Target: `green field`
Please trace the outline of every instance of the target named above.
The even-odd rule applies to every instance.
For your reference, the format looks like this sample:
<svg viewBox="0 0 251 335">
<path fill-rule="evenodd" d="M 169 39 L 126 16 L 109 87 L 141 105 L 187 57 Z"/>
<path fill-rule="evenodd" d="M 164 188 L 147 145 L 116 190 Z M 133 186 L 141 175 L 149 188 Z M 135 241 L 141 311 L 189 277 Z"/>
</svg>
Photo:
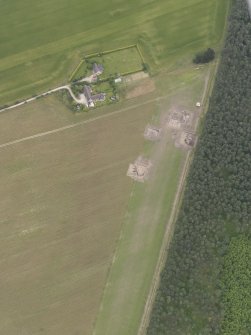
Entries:
<svg viewBox="0 0 251 335">
<path fill-rule="evenodd" d="M 2 186 L 0 192 L 0 270 L 1 274 L 0 307 L 0 334 L 9 335 L 93 335 L 136 335 L 147 298 L 164 234 L 187 154 L 174 146 L 170 133 L 157 143 L 145 142 L 143 135 L 145 127 L 149 122 L 164 127 L 171 107 L 180 106 L 195 111 L 195 102 L 201 100 L 211 67 L 206 66 L 197 70 L 190 64 L 194 53 L 202 48 L 210 46 L 219 49 L 223 31 L 228 0 L 191 0 L 188 5 L 185 0 L 106 0 L 80 0 L 6 1 L 0 0 L 1 9 L 0 16 L 0 104 L 8 104 L 68 81 L 69 77 L 84 55 L 138 43 L 154 77 L 123 84 L 125 98 L 127 90 L 141 88 L 141 93 L 133 99 L 123 101 L 84 113 L 72 113 L 53 95 L 0 114 L 0 155 L 1 159 L 0 180 Z M 125 175 L 128 167 L 141 153 L 152 160 L 154 167 L 150 180 L 144 184 L 135 183 Z M 107 62 L 118 62 L 117 54 L 107 54 Z M 150 82 L 154 90 L 146 94 L 144 90 Z M 99 89 L 109 89 L 102 82 Z M 125 57 L 124 66 L 131 66 Z M 114 69 L 107 66 L 106 71 Z"/>
<path fill-rule="evenodd" d="M 46 90 L 62 83 L 67 82 L 70 75 L 84 55 L 129 45 L 139 42 L 147 62 L 154 71 L 185 61 L 187 56 L 191 58 L 194 52 L 209 46 L 215 47 L 221 38 L 224 24 L 224 17 L 229 0 L 190 0 L 188 5 L 187 1 L 170 0 L 166 1 L 132 0 L 122 1 L 108 0 L 104 1 L 96 0 L 45 0 L 41 1 L 25 0 L 21 1 L 15 0 L 1 1 L 0 22 L 0 105 L 10 104 L 18 100 Z"/>
<path fill-rule="evenodd" d="M 104 68 L 104 72 L 98 77 L 101 79 L 106 79 L 110 77 L 110 76 L 121 75 L 142 70 L 143 68 L 143 61 L 138 51 L 136 46 L 127 49 L 119 50 L 91 57 L 88 57 L 82 64 L 76 72 L 73 79 L 79 79 L 84 76 L 90 76 L 92 73 L 92 63 L 102 64 Z M 89 65 L 91 69 L 88 69 L 88 63 Z"/>
</svg>

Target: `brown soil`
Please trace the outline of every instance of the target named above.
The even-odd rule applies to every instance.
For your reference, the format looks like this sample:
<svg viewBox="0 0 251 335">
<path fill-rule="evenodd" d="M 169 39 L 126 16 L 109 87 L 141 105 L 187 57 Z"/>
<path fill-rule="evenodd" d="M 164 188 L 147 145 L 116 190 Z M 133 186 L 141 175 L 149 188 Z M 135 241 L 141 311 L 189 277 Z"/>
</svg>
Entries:
<svg viewBox="0 0 251 335">
<path fill-rule="evenodd" d="M 154 91 L 155 89 L 155 84 L 153 80 L 149 78 L 145 78 L 147 79 L 144 79 L 139 82 L 137 82 L 137 85 L 132 87 L 129 87 L 128 90 L 126 97 L 128 99 L 134 98 L 140 96 L 148 94 Z"/>
</svg>

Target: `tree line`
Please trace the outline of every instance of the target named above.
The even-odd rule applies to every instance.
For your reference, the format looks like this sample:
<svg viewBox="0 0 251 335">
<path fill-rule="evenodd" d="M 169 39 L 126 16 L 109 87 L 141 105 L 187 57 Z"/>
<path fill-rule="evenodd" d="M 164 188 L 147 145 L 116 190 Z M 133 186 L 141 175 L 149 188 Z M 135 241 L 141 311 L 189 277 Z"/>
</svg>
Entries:
<svg viewBox="0 0 251 335">
<path fill-rule="evenodd" d="M 162 272 L 160 284 L 153 309 L 147 335 L 215 335 L 219 334 L 230 335 L 234 334 L 226 331 L 232 318 L 229 312 L 229 304 L 234 304 L 234 298 L 228 294 L 229 289 L 224 279 L 228 277 L 228 272 L 233 270 L 231 260 L 226 267 L 226 256 L 238 252 L 236 247 L 232 252 L 233 239 L 242 239 L 244 235 L 250 245 L 251 235 L 250 225 L 251 221 L 251 85 L 251 25 L 246 0 L 234 0 L 232 6 L 228 24 L 228 30 L 216 79 L 203 129 L 189 174 L 183 201 L 165 266 Z M 238 318 L 246 308 L 251 308 L 242 299 L 239 303 L 238 312 L 235 316 L 235 322 L 238 322 L 238 334 L 250 334 L 247 324 Z M 247 281 L 245 289 L 250 295 L 251 281 Z M 232 281 L 239 280 L 232 277 Z"/>
</svg>

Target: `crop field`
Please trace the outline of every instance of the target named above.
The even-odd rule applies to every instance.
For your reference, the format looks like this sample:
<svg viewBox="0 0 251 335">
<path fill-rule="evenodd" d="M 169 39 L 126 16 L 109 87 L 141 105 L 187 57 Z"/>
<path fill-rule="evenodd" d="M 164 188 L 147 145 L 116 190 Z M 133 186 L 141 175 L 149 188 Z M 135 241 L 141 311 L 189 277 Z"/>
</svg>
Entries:
<svg viewBox="0 0 251 335">
<path fill-rule="evenodd" d="M 69 76 L 84 55 L 138 43 L 140 44 L 146 60 L 155 72 L 172 65 L 177 62 L 190 60 L 195 51 L 208 46 L 215 47 L 221 38 L 223 28 L 226 9 L 229 0 L 190 0 L 189 4 L 184 0 L 153 1 L 143 0 L 130 0 L 124 1 L 108 0 L 104 1 L 96 0 L 45 0 L 41 1 L 25 0 L 21 1 L 15 0 L 1 1 L 0 22 L 0 106 L 2 106 L 47 90 L 68 81 Z"/>
<path fill-rule="evenodd" d="M 145 142 L 144 149 L 141 154 L 150 158 L 154 165 L 153 171 L 150 179 L 146 184 L 134 183 L 122 229 L 115 253 L 112 266 L 109 273 L 100 308 L 96 321 L 94 331 L 94 335 L 114 335 L 118 334 L 125 335 L 137 334 L 158 257 L 161 244 L 165 231 L 169 225 L 168 220 L 170 216 L 175 196 L 188 153 L 174 146 L 171 134 L 168 130 L 159 143 Z M 169 88 L 170 95 L 160 100 L 155 103 L 155 112 L 151 121 L 161 126 L 165 133 L 165 126 L 170 110 L 176 106 L 182 106 L 195 112 L 194 98 L 201 98 L 208 81 L 208 68 L 198 72 L 194 70 L 172 75 L 167 79 L 163 77 L 158 79 L 164 86 Z"/>
<path fill-rule="evenodd" d="M 195 96 L 200 96 L 206 72 L 192 69 L 178 76 L 174 74 L 160 81 L 168 90 L 168 96 L 161 86 L 150 97 L 143 97 L 91 112 L 73 115 L 53 96 L 47 97 L 9 112 L 0 114 L 0 146 L 1 168 L 0 172 L 1 192 L 0 208 L 1 228 L 0 264 L 1 280 L 0 333 L 11 335 L 21 331 L 25 334 L 72 335 L 91 334 L 94 324 L 96 334 L 136 334 L 158 254 L 159 249 L 186 153 L 170 144 L 154 144 L 145 142 L 143 135 L 146 124 L 150 122 L 160 122 L 160 116 L 167 113 L 171 103 L 179 99 L 180 103 L 192 104 Z M 141 185 L 133 183 L 126 175 L 127 167 L 140 154 L 149 155 L 156 164 L 156 172 L 151 182 Z"/>
<path fill-rule="evenodd" d="M 0 105 L 9 104 L 66 82 L 80 61 L 86 55 L 138 43 L 153 75 L 147 79 L 125 83 L 124 99 L 113 105 L 101 107 L 91 111 L 74 114 L 53 95 L 0 114 L 0 242 L 0 334 L 9 335 L 83 335 L 137 335 L 164 236 L 188 156 L 188 151 L 175 147 L 171 132 L 157 142 L 149 142 L 144 139 L 144 129 L 149 122 L 166 130 L 166 122 L 172 108 L 186 108 L 195 113 L 195 101 L 201 101 L 215 64 L 195 69 L 190 63 L 195 52 L 209 46 L 217 49 L 222 36 L 228 0 L 187 0 L 161 0 L 84 0 L 0 1 Z M 119 53 L 103 55 L 105 71 L 132 71 L 143 64 L 134 52 L 130 56 Z M 154 164 L 149 179 L 144 183 L 136 183 L 126 176 L 127 168 L 140 154 L 146 157 Z M 101 83 L 98 89 L 109 90 L 106 83 Z"/>
<path fill-rule="evenodd" d="M 0 251 L 1 292 L 0 297 L 0 333 L 5 335 L 16 334 L 37 334 L 44 333 L 48 335 L 90 334 L 93 321 L 97 311 L 111 259 L 120 230 L 132 183 L 125 175 L 129 163 L 141 149 L 143 142 L 142 132 L 153 110 L 152 105 L 142 108 L 132 109 L 125 113 L 98 120 L 53 134 L 31 139 L 5 147 L 0 148 L 1 165 L 0 176 L 1 188 L 0 213 L 1 223 L 0 238 L 1 242 Z M 53 96 L 11 113 L 1 115 L 1 144 L 53 129 L 61 128 L 70 123 L 74 123 L 71 114 Z M 8 127 L 8 132 L 3 129 Z"/>
<path fill-rule="evenodd" d="M 127 74 L 127 73 L 140 71 L 143 67 L 143 61 L 138 51 L 136 45 L 135 47 L 131 47 L 127 49 L 119 50 L 98 56 L 90 57 L 85 61 L 82 64 L 79 69 L 75 74 L 73 79 L 78 79 L 82 76 L 88 76 L 92 74 L 92 70 L 88 70 L 88 65 L 95 63 L 102 64 L 104 67 L 104 71 L 100 77 L 102 79 L 106 79 L 110 76 Z"/>
</svg>

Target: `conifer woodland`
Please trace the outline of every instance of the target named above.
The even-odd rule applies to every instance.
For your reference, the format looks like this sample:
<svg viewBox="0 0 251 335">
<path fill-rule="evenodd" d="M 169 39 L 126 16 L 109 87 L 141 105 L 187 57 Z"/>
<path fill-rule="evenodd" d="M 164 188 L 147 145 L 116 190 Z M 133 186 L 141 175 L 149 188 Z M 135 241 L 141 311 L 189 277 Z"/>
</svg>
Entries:
<svg viewBox="0 0 251 335">
<path fill-rule="evenodd" d="M 173 239 L 162 275 L 147 333 L 149 335 L 214 335 L 218 334 L 231 335 L 246 335 L 251 334 L 251 238 L 250 230 L 251 224 L 251 23 L 246 0 L 234 0 L 228 23 L 228 30 L 220 64 L 203 129 L 190 171 L 182 205 L 176 225 Z"/>
</svg>

